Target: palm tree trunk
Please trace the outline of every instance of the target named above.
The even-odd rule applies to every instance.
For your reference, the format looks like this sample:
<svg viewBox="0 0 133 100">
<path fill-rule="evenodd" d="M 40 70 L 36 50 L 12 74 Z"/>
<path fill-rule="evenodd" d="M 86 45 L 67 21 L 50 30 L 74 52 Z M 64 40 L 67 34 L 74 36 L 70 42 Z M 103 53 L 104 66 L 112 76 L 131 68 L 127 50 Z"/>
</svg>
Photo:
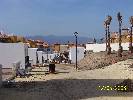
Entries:
<svg viewBox="0 0 133 100">
<path fill-rule="evenodd" d="M 118 56 L 121 57 L 122 57 L 122 49 L 121 42 L 122 44 L 121 36 L 122 38 L 121 33 L 121 22 L 119 20 L 119 45 Z"/>
<path fill-rule="evenodd" d="M 106 54 L 111 54 L 111 50 L 110 43 L 110 34 L 109 29 L 109 25 L 107 26 L 108 30 L 108 53 Z"/>
<path fill-rule="evenodd" d="M 107 46 L 108 44 L 107 39 L 108 41 L 108 37 L 107 34 L 108 36 L 107 29 L 107 24 L 105 29 L 106 35 L 105 33 L 106 37 L 106 52 L 107 50 Z"/>
<path fill-rule="evenodd" d="M 131 52 L 132 53 L 133 53 L 132 40 L 132 25 L 131 27 L 130 36 L 130 40 L 129 49 Z"/>
</svg>

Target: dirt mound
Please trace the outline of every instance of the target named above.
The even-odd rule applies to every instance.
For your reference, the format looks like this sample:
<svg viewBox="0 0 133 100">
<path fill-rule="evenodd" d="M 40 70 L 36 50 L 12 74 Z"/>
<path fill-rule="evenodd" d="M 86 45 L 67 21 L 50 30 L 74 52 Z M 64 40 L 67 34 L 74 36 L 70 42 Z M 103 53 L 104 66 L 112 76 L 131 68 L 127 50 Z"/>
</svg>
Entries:
<svg viewBox="0 0 133 100">
<path fill-rule="evenodd" d="M 131 53 L 127 51 L 123 51 L 122 55 L 124 55 L 122 57 L 118 57 L 118 56 L 117 52 L 113 52 L 112 54 L 108 55 L 107 56 L 107 52 L 100 52 L 89 54 L 83 59 L 82 60 L 78 62 L 78 69 L 81 70 L 89 70 L 93 69 L 102 68 L 105 66 L 107 66 L 118 62 L 121 61 L 128 59 L 128 58 L 133 56 L 133 54 L 131 54 Z"/>
</svg>

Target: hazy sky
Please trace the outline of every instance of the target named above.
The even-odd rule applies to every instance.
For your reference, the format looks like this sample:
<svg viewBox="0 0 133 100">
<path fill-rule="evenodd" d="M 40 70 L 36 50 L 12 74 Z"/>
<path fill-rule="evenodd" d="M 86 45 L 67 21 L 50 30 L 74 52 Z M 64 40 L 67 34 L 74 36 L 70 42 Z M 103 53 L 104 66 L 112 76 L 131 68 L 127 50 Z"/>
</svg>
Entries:
<svg viewBox="0 0 133 100">
<path fill-rule="evenodd" d="M 123 16 L 123 27 L 129 27 L 129 18 L 133 13 L 133 0 L 0 0 L 0 29 L 1 29 L 7 32 L 14 33 L 22 35 L 69 35 L 73 35 L 73 32 L 77 31 L 80 35 L 90 37 L 102 37 L 104 34 L 104 29 L 103 22 L 108 14 L 112 16 L 113 18 L 111 25 L 111 31 L 117 31 L 118 25 L 116 16 L 118 11 L 120 11 Z"/>
</svg>

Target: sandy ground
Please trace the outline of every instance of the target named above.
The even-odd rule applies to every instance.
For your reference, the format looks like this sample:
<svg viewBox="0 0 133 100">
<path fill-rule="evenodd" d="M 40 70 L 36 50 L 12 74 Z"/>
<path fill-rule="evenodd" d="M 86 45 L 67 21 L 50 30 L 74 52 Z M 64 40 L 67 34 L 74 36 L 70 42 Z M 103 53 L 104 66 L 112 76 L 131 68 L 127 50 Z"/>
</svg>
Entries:
<svg viewBox="0 0 133 100">
<path fill-rule="evenodd" d="M 73 66 L 66 66 L 56 65 L 56 74 L 47 74 L 47 72 L 48 68 L 44 67 L 37 67 L 30 72 L 31 76 L 27 78 L 16 78 L 15 81 L 18 82 L 22 82 L 26 81 L 31 82 L 35 82 L 37 83 L 32 83 L 23 87 L 24 88 L 1 88 L 0 91 L 0 100 L 132 100 L 133 98 L 133 93 L 131 92 L 119 92 L 113 89 L 111 90 L 102 90 L 98 87 L 108 86 L 112 87 L 121 82 L 125 79 L 129 79 L 127 78 L 133 79 L 133 68 L 129 68 L 130 65 L 133 64 L 133 59 L 128 59 L 128 60 L 120 62 L 117 63 L 109 66 L 107 66 L 103 69 L 97 69 L 85 71 L 80 71 L 79 69 L 77 72 Z"/>
</svg>

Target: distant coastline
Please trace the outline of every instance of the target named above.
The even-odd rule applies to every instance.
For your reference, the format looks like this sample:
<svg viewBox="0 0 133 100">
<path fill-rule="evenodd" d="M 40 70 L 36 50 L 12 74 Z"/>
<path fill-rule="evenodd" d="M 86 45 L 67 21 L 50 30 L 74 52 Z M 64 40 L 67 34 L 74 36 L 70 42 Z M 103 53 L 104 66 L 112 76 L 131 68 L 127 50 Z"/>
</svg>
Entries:
<svg viewBox="0 0 133 100">
<path fill-rule="evenodd" d="M 67 44 L 68 42 L 73 43 L 75 43 L 75 37 L 73 36 L 62 36 L 50 35 L 44 36 L 38 35 L 34 35 L 36 36 L 26 36 L 27 39 L 31 39 L 35 40 L 33 39 L 37 40 L 35 39 L 43 40 L 49 43 L 50 44 L 56 43 Z M 78 38 L 78 43 L 81 44 L 85 44 L 89 42 L 92 42 L 93 40 L 93 38 L 86 37 L 80 36 Z M 100 39 L 96 39 L 98 44 L 99 42 L 100 44 Z"/>
</svg>

